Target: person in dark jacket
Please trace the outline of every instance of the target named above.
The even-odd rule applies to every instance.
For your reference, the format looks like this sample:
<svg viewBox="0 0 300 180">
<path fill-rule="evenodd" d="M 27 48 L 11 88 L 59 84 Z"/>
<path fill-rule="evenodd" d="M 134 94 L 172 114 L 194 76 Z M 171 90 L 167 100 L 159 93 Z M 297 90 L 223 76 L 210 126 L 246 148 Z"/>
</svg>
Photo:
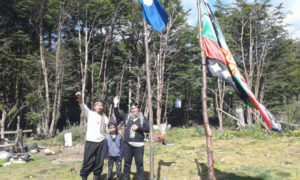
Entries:
<svg viewBox="0 0 300 180">
<path fill-rule="evenodd" d="M 126 114 L 119 114 L 118 108 L 119 98 L 115 96 L 114 100 L 114 113 L 117 119 L 123 121 L 124 125 L 124 144 L 123 148 L 124 154 L 124 165 L 123 176 L 124 180 L 129 180 L 130 178 L 131 166 L 133 157 L 134 157 L 136 166 L 138 180 L 144 180 L 144 168 L 143 164 L 144 148 L 144 133 L 149 133 L 149 125 L 148 121 L 139 110 L 138 104 L 133 102 L 130 106 L 130 113 Z"/>
<path fill-rule="evenodd" d="M 122 137 L 118 134 L 118 130 L 117 125 L 115 121 L 110 121 L 108 125 L 109 134 L 106 137 L 106 141 L 104 149 L 104 156 L 105 162 L 108 162 L 108 166 L 107 179 L 108 180 L 112 179 L 112 172 L 114 164 L 116 165 L 116 168 L 117 180 L 119 180 L 121 179 L 121 175 L 122 167 L 121 168 L 122 162 L 122 157 L 123 157 L 122 153 L 123 141 Z"/>
</svg>

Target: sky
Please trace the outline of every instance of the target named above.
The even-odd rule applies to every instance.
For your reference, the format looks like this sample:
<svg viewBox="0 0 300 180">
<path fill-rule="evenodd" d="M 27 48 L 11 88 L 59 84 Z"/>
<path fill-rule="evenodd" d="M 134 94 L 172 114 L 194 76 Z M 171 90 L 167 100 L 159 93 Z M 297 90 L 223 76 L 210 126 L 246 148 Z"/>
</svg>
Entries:
<svg viewBox="0 0 300 180">
<path fill-rule="evenodd" d="M 295 39 L 300 39 L 300 9 L 299 11 L 300 4 L 300 0 L 271 0 L 271 3 L 275 6 L 280 5 L 278 4 L 283 3 L 284 11 L 284 12 L 288 13 L 286 19 L 285 18 L 285 23 L 290 25 L 287 29 L 289 32 L 291 37 Z M 191 9 L 189 16 L 188 22 L 192 25 L 196 25 L 197 23 L 197 11 L 196 0 L 181 0 L 185 10 L 187 10 Z M 216 0 L 207 0 L 212 8 L 215 1 Z M 230 0 L 226 0 L 227 3 Z"/>
</svg>

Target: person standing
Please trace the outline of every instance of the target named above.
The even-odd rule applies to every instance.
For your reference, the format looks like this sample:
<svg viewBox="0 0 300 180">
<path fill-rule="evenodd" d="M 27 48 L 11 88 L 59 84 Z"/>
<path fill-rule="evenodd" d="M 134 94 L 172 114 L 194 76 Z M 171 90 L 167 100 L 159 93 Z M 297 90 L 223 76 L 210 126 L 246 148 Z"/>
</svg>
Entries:
<svg viewBox="0 0 300 180">
<path fill-rule="evenodd" d="M 138 104 L 133 102 L 130 106 L 130 113 L 126 114 L 119 114 L 118 108 L 119 98 L 115 96 L 114 100 L 114 113 L 116 118 L 124 122 L 124 143 L 123 147 L 124 155 L 124 161 L 123 176 L 124 180 L 129 180 L 130 178 L 131 166 L 133 157 L 134 157 L 136 166 L 137 174 L 137 180 L 144 180 L 144 168 L 143 164 L 144 150 L 144 133 L 149 133 L 149 125 L 148 121 L 139 110 Z"/>
<path fill-rule="evenodd" d="M 123 145 L 123 141 L 122 137 L 118 134 L 118 130 L 117 125 L 115 121 L 110 121 L 108 125 L 109 134 L 106 137 L 106 141 L 104 149 L 104 156 L 105 162 L 108 162 L 108 169 L 107 176 L 107 180 L 111 180 L 112 178 L 112 173 L 114 164 L 116 164 L 116 168 L 117 180 L 121 180 L 121 174 L 122 166 L 121 168 L 122 163 L 123 151 L 122 149 Z"/>
<path fill-rule="evenodd" d="M 81 94 L 82 93 L 78 92 L 74 95 L 77 97 L 80 107 L 84 114 L 87 119 L 86 141 L 84 151 L 84 156 L 83 163 L 82 167 L 80 171 L 80 175 L 82 178 L 82 180 L 87 180 L 88 175 L 93 171 L 94 176 L 93 180 L 99 180 L 103 169 L 104 159 L 104 155 L 103 151 L 105 139 L 104 131 L 107 130 L 108 118 L 103 112 L 104 108 L 104 103 L 101 101 L 96 101 L 93 107 L 93 111 L 91 110 L 83 103 Z"/>
</svg>

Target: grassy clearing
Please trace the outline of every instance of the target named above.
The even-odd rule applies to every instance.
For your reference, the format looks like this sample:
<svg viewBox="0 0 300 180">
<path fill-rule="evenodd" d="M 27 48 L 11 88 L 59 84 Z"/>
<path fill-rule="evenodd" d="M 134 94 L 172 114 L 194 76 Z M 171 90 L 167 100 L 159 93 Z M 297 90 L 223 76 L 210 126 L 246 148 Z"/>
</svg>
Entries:
<svg viewBox="0 0 300 180">
<path fill-rule="evenodd" d="M 238 179 L 269 180 L 280 179 L 296 180 L 300 179 L 300 131 L 292 131 L 285 133 L 281 136 L 275 133 L 269 134 L 263 130 L 256 128 L 250 128 L 242 131 L 225 131 L 221 132 L 217 131 L 213 131 L 213 137 L 215 168 L 217 179 L 226 179 L 233 180 Z M 176 128 L 168 132 L 167 145 L 155 145 L 155 173 L 156 179 L 184 180 L 197 179 L 208 179 L 207 168 L 206 143 L 204 129 L 192 128 L 186 129 Z M 8 167 L 0 167 L 0 177 L 4 179 L 68 179 L 73 180 L 80 179 L 79 172 L 81 165 L 81 161 L 69 163 L 54 163 L 57 157 L 53 158 L 39 157 L 34 157 L 32 161 L 21 165 L 19 164 Z M 145 172 L 149 177 L 149 144 L 146 142 L 145 151 Z M 107 168 L 105 165 L 102 178 L 106 176 Z M 135 167 L 133 164 L 132 171 L 133 178 L 135 174 Z"/>
</svg>

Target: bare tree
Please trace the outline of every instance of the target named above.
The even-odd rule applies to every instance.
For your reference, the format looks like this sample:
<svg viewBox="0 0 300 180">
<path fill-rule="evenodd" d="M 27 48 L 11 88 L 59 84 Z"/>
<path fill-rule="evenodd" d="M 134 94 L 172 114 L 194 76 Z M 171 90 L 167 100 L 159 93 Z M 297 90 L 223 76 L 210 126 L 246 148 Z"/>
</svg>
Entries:
<svg viewBox="0 0 300 180">
<path fill-rule="evenodd" d="M 62 87 L 62 79 L 63 65 L 61 55 L 61 40 L 62 28 L 64 24 L 66 15 L 65 3 L 63 1 L 59 6 L 58 24 L 57 29 L 57 42 L 56 46 L 55 65 L 55 77 L 54 92 L 54 96 L 52 112 L 52 118 L 50 127 L 50 131 L 49 131 L 51 136 L 54 136 L 56 132 L 56 127 L 57 121 L 59 117 L 59 113 L 61 101 Z"/>
<path fill-rule="evenodd" d="M 219 78 L 217 81 L 217 89 L 215 93 L 215 97 L 217 113 L 219 122 L 219 129 L 222 130 L 223 130 L 223 114 L 222 112 L 224 103 L 225 89 L 225 82 L 220 80 Z"/>
</svg>

